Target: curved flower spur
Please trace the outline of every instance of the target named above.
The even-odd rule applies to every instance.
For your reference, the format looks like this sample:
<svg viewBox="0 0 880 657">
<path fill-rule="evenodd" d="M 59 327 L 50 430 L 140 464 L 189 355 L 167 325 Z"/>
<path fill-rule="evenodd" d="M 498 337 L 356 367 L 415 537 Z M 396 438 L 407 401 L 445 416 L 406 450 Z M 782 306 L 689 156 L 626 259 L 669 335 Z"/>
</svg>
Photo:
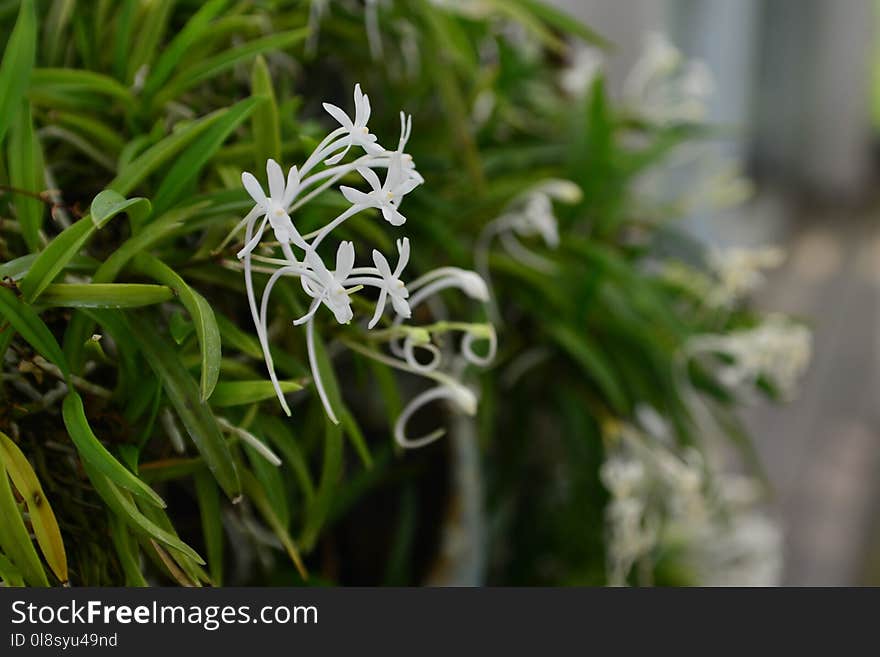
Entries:
<svg viewBox="0 0 880 657">
<path fill-rule="evenodd" d="M 317 363 L 315 343 L 315 317 L 324 305 L 339 324 L 350 324 L 355 317 L 351 298 L 366 287 L 379 290 L 374 311 L 365 328 L 374 329 L 383 317 L 389 300 L 396 317 L 383 329 L 370 331 L 370 341 L 388 344 L 393 356 L 345 337 L 342 342 L 360 354 L 433 381 L 437 384 L 413 398 L 396 422 L 395 437 L 402 446 L 417 447 L 440 437 L 442 429 L 418 439 L 407 439 L 405 431 L 407 421 L 418 409 L 436 399 L 447 399 L 465 413 L 476 413 L 476 395 L 455 377 L 467 363 L 486 366 L 494 356 L 497 341 L 492 325 L 441 321 L 422 327 L 404 325 L 414 308 L 443 290 L 456 289 L 485 304 L 490 299 L 487 285 L 477 273 L 450 267 L 435 269 L 407 285 L 401 280 L 410 257 L 410 241 L 405 237 L 397 240 L 398 259 L 394 270 L 381 252 L 372 250 L 373 266 L 356 266 L 355 244 L 347 240 L 338 243 L 334 270 L 329 269 L 317 249 L 332 232 L 350 218 L 366 210 L 377 209 L 388 223 L 396 227 L 407 222 L 399 208 L 405 196 L 424 182 L 411 156 L 404 151 L 412 130 L 412 118 L 400 113 L 401 131 L 397 149 L 390 152 L 379 144 L 367 125 L 371 111 L 369 98 L 357 84 L 354 90 L 355 117 L 351 118 L 340 108 L 325 102 L 324 108 L 340 125 L 323 139 L 303 164 L 289 168 L 286 178 L 280 164 L 270 159 L 267 163 L 268 195 L 255 176 L 244 171 L 241 181 L 255 204 L 227 239 L 244 228 L 244 245 L 237 254 L 243 269 L 250 308 L 271 381 L 284 412 L 291 413 L 276 374 L 270 349 L 268 307 L 273 288 L 282 278 L 296 277 L 311 302 L 305 315 L 292 321 L 294 326 L 305 325 L 308 356 L 316 390 L 331 422 L 339 422 L 328 398 Z M 368 186 L 368 191 L 340 185 L 339 192 L 352 205 L 317 230 L 303 236 L 295 224 L 296 210 L 352 173 L 358 173 Z M 432 339 L 450 331 L 463 332 L 460 357 L 452 359 L 451 367 L 443 371 L 444 355 Z M 258 300 L 253 280 L 254 272 L 270 275 Z M 472 347 L 480 340 L 488 343 L 487 353 L 479 356 Z M 416 358 L 417 348 L 429 352 L 432 360 L 424 364 Z M 364 152 L 348 163 L 342 162 L 354 147 Z M 279 247 L 281 258 L 254 253 Z M 263 242 L 267 225 L 272 229 L 275 242 Z M 376 171 L 384 169 L 384 181 Z"/>
</svg>

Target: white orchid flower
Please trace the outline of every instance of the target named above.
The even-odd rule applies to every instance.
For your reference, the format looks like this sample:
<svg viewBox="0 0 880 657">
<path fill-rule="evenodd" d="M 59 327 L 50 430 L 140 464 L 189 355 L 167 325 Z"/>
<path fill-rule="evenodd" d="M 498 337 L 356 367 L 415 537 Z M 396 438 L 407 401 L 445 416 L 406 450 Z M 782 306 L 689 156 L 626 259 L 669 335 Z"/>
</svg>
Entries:
<svg viewBox="0 0 880 657">
<path fill-rule="evenodd" d="M 353 243 L 345 241 L 339 244 L 336 260 L 336 268 L 333 272 L 329 270 L 315 251 L 310 249 L 306 251 L 305 262 L 314 274 L 314 278 L 303 276 L 301 282 L 303 288 L 314 300 L 308 314 L 294 321 L 295 326 L 309 321 L 322 303 L 332 311 L 337 321 L 341 324 L 348 324 L 353 318 L 349 291 L 345 289 L 344 285 L 354 266 L 355 255 Z"/>
<path fill-rule="evenodd" d="M 391 327 L 375 336 L 377 340 L 385 340 L 398 359 L 342 338 L 347 347 L 389 365 L 440 383 L 413 399 L 395 425 L 399 443 L 412 447 L 437 439 L 438 432 L 411 442 L 405 435 L 406 423 L 411 415 L 431 400 L 446 399 L 462 412 L 475 413 L 477 397 L 449 372 L 440 371 L 445 355 L 432 341 L 432 331 L 460 331 L 464 333 L 458 363 L 487 365 L 495 355 L 497 338 L 490 325 L 439 320 L 430 330 L 400 325 L 412 315 L 412 309 L 443 289 L 456 288 L 481 302 L 489 299 L 489 288 L 478 274 L 449 266 L 427 273 L 407 287 L 400 278 L 410 258 L 410 243 L 407 238 L 397 239 L 398 261 L 393 271 L 386 257 L 377 250 L 372 253 L 374 267 L 355 267 L 354 243 L 343 241 L 338 246 L 334 270 L 327 268 L 318 250 L 322 242 L 347 220 L 368 209 L 378 209 L 389 223 L 398 227 L 407 221 L 398 209 L 405 195 L 424 182 L 406 148 L 412 129 L 412 117 L 400 112 L 400 135 L 396 151 L 383 149 L 367 126 L 371 110 L 369 99 L 356 84 L 354 91 L 354 119 L 336 105 L 324 104 L 325 110 L 341 124 L 323 138 L 304 162 L 290 169 L 286 181 L 278 162 L 267 160 L 268 195 L 253 174 L 242 173 L 242 183 L 256 204 L 221 244 L 217 253 L 243 228 L 245 246 L 239 253 L 249 305 L 270 378 L 282 408 L 290 416 L 290 410 L 275 370 L 270 345 L 270 298 L 275 285 L 284 278 L 296 277 L 311 300 L 307 313 L 293 322 L 305 326 L 306 346 L 315 389 L 331 422 L 339 423 L 319 369 L 315 314 L 325 305 L 340 324 L 348 324 L 354 319 L 351 296 L 364 286 L 377 287 L 379 294 L 368 328 L 374 329 L 390 300 L 396 316 Z M 302 236 L 289 215 L 357 170 L 369 186 L 368 192 L 342 186 L 338 189 L 352 205 L 314 231 Z M 269 224 L 282 253 L 253 253 Z M 355 145 L 366 153 L 345 164 L 338 164 Z M 475 341 L 489 341 L 486 356 L 473 351 Z M 258 294 L 253 273 L 270 275 Z M 430 362 L 416 359 L 416 350 L 429 354 Z M 380 181 L 376 169 L 385 169 L 385 182 Z M 295 254 L 292 245 L 302 249 L 304 255 Z M 553 189 L 545 193 L 554 198 Z"/>
<path fill-rule="evenodd" d="M 344 145 L 344 149 L 339 153 L 327 159 L 326 163 L 332 165 L 341 161 L 352 146 L 360 146 L 369 154 L 377 155 L 383 152 L 383 148 L 376 143 L 377 139 L 375 135 L 371 134 L 367 125 L 371 112 L 369 97 L 363 93 L 358 83 L 354 90 L 355 116 L 353 120 L 338 106 L 328 103 L 323 103 L 324 109 L 341 124 L 347 134 L 336 145 Z"/>
<path fill-rule="evenodd" d="M 405 195 L 411 191 L 420 184 L 418 179 L 408 176 L 404 170 L 401 153 L 395 151 L 390 154 L 387 174 L 384 184 L 380 182 L 378 177 L 372 169 L 364 168 L 357 169 L 371 187 L 371 191 L 365 193 L 347 186 L 341 186 L 340 190 L 346 199 L 357 207 L 379 209 L 383 216 L 391 225 L 399 226 L 406 222 L 406 217 L 399 212 L 398 208 Z"/>
<path fill-rule="evenodd" d="M 529 196 L 521 213 L 513 216 L 512 225 L 515 231 L 523 236 L 540 235 L 548 247 L 555 248 L 559 245 L 558 221 L 553 212 L 552 202 L 549 195 L 537 192 Z"/>
<path fill-rule="evenodd" d="M 403 176 L 408 179 L 414 180 L 419 184 L 424 183 L 424 178 L 416 170 L 414 161 L 412 156 L 404 151 L 412 132 L 412 115 L 407 115 L 402 111 L 400 112 L 401 132 L 398 145 L 397 152 L 399 154 Z"/>
<path fill-rule="evenodd" d="M 380 290 L 380 294 L 376 306 L 376 310 L 367 327 L 371 329 L 376 325 L 385 308 L 387 297 L 391 298 L 392 305 L 396 313 L 403 318 L 411 318 L 411 309 L 406 299 L 409 297 L 409 292 L 400 277 L 409 260 L 410 254 L 410 244 L 407 237 L 397 241 L 399 256 L 397 265 L 393 273 L 386 258 L 378 250 L 374 250 L 372 255 L 377 271 L 381 275 L 384 285 Z"/>
<path fill-rule="evenodd" d="M 239 259 L 252 251 L 261 239 L 267 220 L 273 229 L 276 240 L 284 244 L 293 243 L 302 248 L 306 248 L 306 244 L 289 215 L 288 208 L 298 193 L 300 185 L 299 173 L 295 166 L 289 170 L 286 182 L 280 165 L 270 158 L 267 162 L 267 175 L 269 187 L 268 197 L 255 176 L 248 172 L 243 172 L 241 177 L 243 185 L 256 204 L 254 212 L 257 218 L 261 213 L 264 217 L 263 221 L 252 239 L 238 254 Z"/>
</svg>

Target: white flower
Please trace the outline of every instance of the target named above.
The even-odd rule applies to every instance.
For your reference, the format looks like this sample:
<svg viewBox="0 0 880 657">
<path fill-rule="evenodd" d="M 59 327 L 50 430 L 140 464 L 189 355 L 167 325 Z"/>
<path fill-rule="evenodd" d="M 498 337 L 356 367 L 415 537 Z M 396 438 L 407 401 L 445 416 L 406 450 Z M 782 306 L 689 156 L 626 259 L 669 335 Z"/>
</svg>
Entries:
<svg viewBox="0 0 880 657">
<path fill-rule="evenodd" d="M 300 181 L 297 167 L 290 167 L 286 182 L 280 165 L 270 158 L 267 162 L 267 175 L 269 186 L 269 195 L 267 196 L 257 179 L 250 172 L 243 172 L 241 177 L 243 185 L 257 206 L 259 214 L 265 215 L 263 224 L 258 230 L 254 239 L 258 243 L 267 219 L 273 229 L 277 241 L 285 244 L 292 242 L 304 249 L 306 244 L 288 214 L 288 209 L 299 190 Z M 239 253 L 239 258 L 252 250 L 253 246 L 249 245 Z"/>
<path fill-rule="evenodd" d="M 643 463 L 634 459 L 616 455 L 605 460 L 600 468 L 600 478 L 605 486 L 615 497 L 622 498 L 632 495 L 643 483 L 645 476 L 645 469 Z"/>
<path fill-rule="evenodd" d="M 554 214 L 551 199 L 546 193 L 533 193 L 528 197 L 521 212 L 512 216 L 511 222 L 514 230 L 523 236 L 540 235 L 548 247 L 554 248 L 558 246 L 559 242 L 558 222 Z"/>
<path fill-rule="evenodd" d="M 341 324 L 347 324 L 352 320 L 353 316 L 349 294 L 344 285 L 354 266 L 355 255 L 353 242 L 344 241 L 339 244 L 336 260 L 336 269 L 332 272 L 328 269 L 315 251 L 310 249 L 306 251 L 305 262 L 315 275 L 315 279 L 304 276 L 300 280 L 305 291 L 315 300 L 309 313 L 294 322 L 295 326 L 310 320 L 321 302 L 332 311 L 337 321 Z"/>
<path fill-rule="evenodd" d="M 397 241 L 399 256 L 397 267 L 392 272 L 386 258 L 377 250 L 373 250 L 372 256 L 377 270 L 383 280 L 384 285 L 380 289 L 380 294 L 373 317 L 369 323 L 367 328 L 373 328 L 383 313 L 387 297 L 390 296 L 394 310 L 400 317 L 407 318 L 411 317 L 411 308 L 406 300 L 409 296 L 409 292 L 399 277 L 402 273 L 408 262 L 410 254 L 410 245 L 407 237 Z"/>
<path fill-rule="evenodd" d="M 560 83 L 563 89 L 569 94 L 576 97 L 582 96 L 588 91 L 591 84 L 601 72 L 603 64 L 603 57 L 601 51 L 593 47 L 583 46 L 576 49 L 572 58 L 570 65 L 563 70 L 560 76 Z"/>
<path fill-rule="evenodd" d="M 812 336 L 808 329 L 780 315 L 770 315 L 763 323 L 752 329 L 737 331 L 724 335 L 706 335 L 693 338 L 687 349 L 693 354 L 714 352 L 725 354 L 733 359 L 733 363 L 722 367 L 717 374 L 721 382 L 732 388 L 755 382 L 761 375 L 769 378 L 785 397 L 791 397 L 799 379 L 807 369 L 812 354 Z"/>
<path fill-rule="evenodd" d="M 367 208 L 371 207 L 380 210 L 386 221 L 395 226 L 401 226 L 407 219 L 399 212 L 398 208 L 404 196 L 420 184 L 416 178 L 408 176 L 404 169 L 402 155 L 398 152 L 392 152 L 389 157 L 389 165 L 384 184 L 380 182 L 378 177 L 372 169 L 364 168 L 357 169 L 371 187 L 371 191 L 366 193 L 347 186 L 341 186 L 340 189 L 347 200 L 357 207 Z"/>
<path fill-rule="evenodd" d="M 661 33 L 649 33 L 643 53 L 625 81 L 623 96 L 629 108 L 644 119 L 661 124 L 702 120 L 706 113 L 708 99 L 715 88 L 711 74 L 705 63 L 697 60 L 686 61 L 679 50 Z"/>
<path fill-rule="evenodd" d="M 785 256 L 783 250 L 773 247 L 765 247 L 753 249 L 738 247 L 724 250 L 714 249 L 709 254 L 708 263 L 718 279 L 718 284 L 711 294 L 710 301 L 715 305 L 730 305 L 760 287 L 766 279 L 763 270 L 775 268 L 781 265 Z"/>
<path fill-rule="evenodd" d="M 400 113 L 401 131 L 397 151 L 400 158 L 400 164 L 402 172 L 402 176 L 407 179 L 414 180 L 419 184 L 424 183 L 424 179 L 416 170 L 414 161 L 411 155 L 404 152 L 405 147 L 409 140 L 412 129 L 412 119 L 411 115 L 407 116 L 402 110 Z"/>
<path fill-rule="evenodd" d="M 361 146 L 368 154 L 381 154 L 384 150 L 376 143 L 377 139 L 375 135 L 371 134 L 367 125 L 371 111 L 369 97 L 361 91 L 360 84 L 356 84 L 354 91 L 355 115 L 354 121 L 338 106 L 328 103 L 323 103 L 324 109 L 341 124 L 347 134 L 337 145 L 344 145 L 344 149 L 336 155 L 327 159 L 326 163 L 331 165 L 340 162 L 352 146 Z"/>
<path fill-rule="evenodd" d="M 488 289 L 478 275 L 455 268 L 441 268 L 424 276 L 408 288 L 400 278 L 410 258 L 410 241 L 405 238 L 397 240 L 398 261 L 394 271 L 380 251 L 372 254 L 375 267 L 355 267 L 354 243 L 342 241 L 337 250 L 335 269 L 328 269 L 318 251 L 322 242 L 347 220 L 370 208 L 379 209 L 388 222 L 398 227 L 407 220 L 398 210 L 404 196 L 424 182 L 406 148 L 412 129 L 412 117 L 400 112 L 400 136 L 396 150 L 390 152 L 381 147 L 366 125 L 370 117 L 370 101 L 357 84 L 354 90 L 354 119 L 333 104 L 323 106 L 341 125 L 327 134 L 299 167 L 292 167 L 286 181 L 277 162 L 267 161 L 268 196 L 253 174 L 242 173 L 242 182 L 256 204 L 222 243 L 218 252 L 243 228 L 246 245 L 239 253 L 250 309 L 272 384 L 284 411 L 291 415 L 276 373 L 269 344 L 269 303 L 274 286 L 285 277 L 296 277 L 311 300 L 307 313 L 293 322 L 305 326 L 306 344 L 314 387 L 331 422 L 339 423 L 318 367 L 315 315 L 322 305 L 329 309 L 340 324 L 349 324 L 354 317 L 350 296 L 365 286 L 378 287 L 379 296 L 368 328 L 373 328 L 381 317 L 389 299 L 397 315 L 383 338 L 399 360 L 343 339 L 348 347 L 392 366 L 433 380 L 440 384 L 414 399 L 397 423 L 401 432 L 410 414 L 429 401 L 443 397 L 468 414 L 476 411 L 476 396 L 449 374 L 437 370 L 443 357 L 439 348 L 431 343 L 432 331 L 463 331 L 462 354 L 465 361 L 484 366 L 495 354 L 497 340 L 492 326 L 440 321 L 428 329 L 400 326 L 412 313 L 411 308 L 443 289 L 454 287 L 477 299 L 488 300 Z M 302 237 L 288 215 L 329 189 L 353 171 L 358 171 L 370 187 L 366 193 L 346 186 L 338 189 L 352 205 L 311 233 Z M 268 225 L 272 225 L 281 253 L 253 253 Z M 338 164 L 354 145 L 367 152 L 346 164 Z M 252 275 L 256 272 L 270 274 L 259 295 Z M 478 340 L 488 341 L 488 355 L 473 352 L 472 343 Z M 432 355 L 431 363 L 418 362 L 414 355 L 417 348 Z M 375 169 L 385 169 L 385 181 L 381 183 Z M 304 251 L 302 258 L 291 247 L 291 243 Z M 322 3 L 313 3 L 313 9 L 324 7 Z"/>
</svg>

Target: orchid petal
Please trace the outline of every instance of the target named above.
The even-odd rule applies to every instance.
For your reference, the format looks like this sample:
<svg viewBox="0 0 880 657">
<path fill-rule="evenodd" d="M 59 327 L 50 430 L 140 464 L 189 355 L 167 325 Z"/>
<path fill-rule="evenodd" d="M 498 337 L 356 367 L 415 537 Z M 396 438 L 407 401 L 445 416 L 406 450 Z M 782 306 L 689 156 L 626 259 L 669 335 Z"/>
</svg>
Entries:
<svg viewBox="0 0 880 657">
<path fill-rule="evenodd" d="M 248 172 L 243 172 L 241 177 L 244 187 L 255 203 L 265 207 L 267 200 L 266 196 L 260 184 L 252 174 Z"/>
<path fill-rule="evenodd" d="M 350 274 L 355 262 L 355 252 L 353 242 L 349 241 L 344 241 L 339 244 L 337 251 L 335 277 L 340 283 L 344 282 Z"/>
<path fill-rule="evenodd" d="M 383 288 L 381 288 L 373 317 L 368 324 L 368 329 L 372 329 L 378 322 L 384 312 L 387 296 L 387 291 Z"/>
<path fill-rule="evenodd" d="M 362 191 L 346 186 L 341 186 L 340 191 L 347 200 L 354 205 L 359 205 L 368 206 L 372 205 L 370 196 Z"/>
<path fill-rule="evenodd" d="M 342 109 L 335 105 L 328 103 L 323 103 L 323 108 L 347 130 L 351 132 L 354 128 L 354 125 L 348 115 Z"/>
<path fill-rule="evenodd" d="M 379 191 L 382 189 L 382 185 L 376 173 L 372 169 L 364 167 L 358 167 L 358 171 L 371 187 L 373 191 Z"/>
<path fill-rule="evenodd" d="M 402 225 L 406 222 L 406 218 L 398 211 L 394 207 L 388 206 L 382 206 L 382 212 L 383 216 L 391 225 L 398 226 Z"/>
<path fill-rule="evenodd" d="M 410 318 L 412 313 L 410 306 L 403 296 L 394 294 L 396 295 L 391 295 L 392 305 L 396 313 L 403 318 Z"/>
<path fill-rule="evenodd" d="M 292 166 L 288 173 L 285 189 L 281 204 L 285 209 L 289 207 L 299 191 L 300 181 L 299 172 L 297 166 Z"/>
<path fill-rule="evenodd" d="M 408 263 L 410 256 L 410 243 L 408 238 L 406 237 L 397 240 L 397 246 L 399 254 L 398 263 L 394 273 L 394 277 L 399 277 Z"/>
<path fill-rule="evenodd" d="M 270 158 L 267 162 L 266 168 L 269 186 L 270 196 L 274 201 L 279 202 L 283 198 L 284 192 L 284 179 L 283 172 L 280 166 L 275 160 Z"/>
<path fill-rule="evenodd" d="M 386 282 L 387 284 L 393 277 L 389 264 L 386 258 L 379 251 L 374 249 L 372 253 L 373 260 L 377 269 Z"/>
<path fill-rule="evenodd" d="M 345 156 L 349 151 L 352 145 L 351 137 L 346 137 L 346 145 L 344 149 L 339 153 L 325 160 L 325 163 L 329 165 L 334 165 L 340 162 Z"/>
</svg>

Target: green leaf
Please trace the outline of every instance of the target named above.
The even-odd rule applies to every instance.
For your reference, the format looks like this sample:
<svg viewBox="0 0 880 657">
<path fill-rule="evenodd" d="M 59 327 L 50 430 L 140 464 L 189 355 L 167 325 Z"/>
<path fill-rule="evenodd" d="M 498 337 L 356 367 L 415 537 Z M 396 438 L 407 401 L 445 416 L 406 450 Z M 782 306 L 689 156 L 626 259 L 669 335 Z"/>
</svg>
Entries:
<svg viewBox="0 0 880 657">
<path fill-rule="evenodd" d="M 16 114 L 20 109 L 20 103 L 30 82 L 31 72 L 35 62 L 37 30 L 37 21 L 33 0 L 22 0 L 16 22 L 0 62 L 0 144 L 2 144 L 6 131 L 12 124 Z"/>
<path fill-rule="evenodd" d="M 304 580 L 308 580 L 308 574 L 302 561 L 298 547 L 273 509 L 259 481 L 249 472 L 244 469 L 242 478 L 248 497 L 254 504 L 282 543 L 291 560 Z"/>
<path fill-rule="evenodd" d="M 221 357 L 221 342 L 219 330 L 212 308 L 205 298 L 189 286 L 180 276 L 164 263 L 152 256 L 142 253 L 135 257 L 134 266 L 142 273 L 168 286 L 174 290 L 194 322 L 202 356 L 200 391 L 202 401 L 207 400 L 213 392 L 219 377 Z"/>
<path fill-rule="evenodd" d="M 163 180 L 153 199 L 157 214 L 163 212 L 174 204 L 195 181 L 204 167 L 230 135 L 254 110 L 257 105 L 265 101 L 261 96 L 243 100 L 226 110 L 220 118 L 179 156 Z"/>
<path fill-rule="evenodd" d="M 571 327 L 561 324 L 546 327 L 551 336 L 593 379 L 598 387 L 606 396 L 609 403 L 614 410 L 620 413 L 625 413 L 627 408 L 626 397 L 613 368 L 607 361 L 601 352 L 594 347 L 587 336 L 576 333 Z"/>
<path fill-rule="evenodd" d="M 71 389 L 62 404 L 62 416 L 68 432 L 81 458 L 117 485 L 160 507 L 164 507 L 165 503 L 153 490 L 119 462 L 103 445 L 93 433 L 86 417 L 82 400 L 76 391 Z"/>
<path fill-rule="evenodd" d="M 92 203 L 92 209 L 95 214 L 85 216 L 58 235 L 40 254 L 20 284 L 27 302 L 31 303 L 37 299 L 42 292 L 73 257 L 77 254 L 92 235 L 120 212 L 129 212 L 135 221 L 149 211 L 149 202 L 142 198 L 126 200 L 108 190 L 98 195 Z"/>
<path fill-rule="evenodd" d="M 212 113 L 195 121 L 180 126 L 170 135 L 161 140 L 121 167 L 116 177 L 108 184 L 108 188 L 112 189 L 123 195 L 127 194 L 149 176 L 156 171 L 203 132 L 226 114 L 227 110 L 223 109 Z"/>
<path fill-rule="evenodd" d="M 250 404 L 277 397 L 272 382 L 263 380 L 250 380 L 248 381 L 234 381 L 218 383 L 211 398 L 212 406 L 224 407 Z M 295 392 L 304 388 L 298 381 L 279 381 L 283 393 Z"/>
<path fill-rule="evenodd" d="M 265 59 L 259 55 L 254 62 L 251 77 L 251 92 L 253 96 L 265 98 L 265 102 L 256 109 L 252 117 L 252 128 L 254 139 L 255 165 L 257 170 L 261 170 L 265 165 L 266 160 L 270 158 L 280 162 L 281 156 L 281 138 L 279 112 L 270 74 Z"/>
<path fill-rule="evenodd" d="M 288 494 L 285 484 L 285 477 L 283 471 L 277 466 L 268 462 L 264 456 L 248 443 L 243 443 L 242 446 L 254 473 L 266 495 L 267 500 L 278 519 L 281 526 L 285 531 L 289 531 L 290 521 L 290 511 L 287 502 Z"/>
<path fill-rule="evenodd" d="M 0 460 L 0 547 L 5 554 L 9 558 L 28 584 L 34 586 L 48 586 L 48 579 L 31 540 L 12 492 L 6 468 L 2 460 Z"/>
<path fill-rule="evenodd" d="M 158 91 L 181 61 L 185 61 L 187 52 L 194 46 L 198 44 L 212 28 L 211 22 L 226 6 L 230 0 L 208 0 L 198 9 L 168 44 L 150 72 L 144 86 L 143 93 L 145 97 L 151 97 Z"/>
<path fill-rule="evenodd" d="M 122 521 L 133 529 L 155 539 L 170 548 L 192 559 L 200 564 L 205 564 L 199 554 L 174 535 L 164 530 L 149 519 L 139 510 L 127 492 L 116 485 L 98 469 L 87 462 L 83 462 L 83 467 L 95 490 L 111 510 Z"/>
<path fill-rule="evenodd" d="M 520 5 L 533 15 L 544 22 L 551 28 L 565 35 L 574 35 L 588 43 L 603 48 L 610 48 L 611 44 L 587 25 L 568 14 L 556 8 L 544 0 L 502 0 Z"/>
<path fill-rule="evenodd" d="M 313 499 L 315 494 L 315 487 L 312 481 L 307 461 L 295 437 L 291 432 L 290 423 L 271 416 L 263 416 L 259 421 L 263 434 L 267 436 L 284 460 L 293 470 L 306 502 L 310 503 Z"/>
<path fill-rule="evenodd" d="M 144 587 L 148 585 L 142 574 L 139 562 L 138 547 L 121 518 L 114 513 L 108 512 L 110 534 L 125 577 L 125 586 L 130 587 Z"/>
<path fill-rule="evenodd" d="M 205 564 L 203 560 L 194 560 L 191 555 L 177 551 L 161 559 L 163 564 L 174 578 L 180 581 L 179 573 L 174 573 L 175 565 L 166 558 L 170 556 L 190 581 L 186 584 L 200 585 L 201 581 L 208 581 L 208 576 L 200 566 Z M 134 500 L 139 510 L 154 524 L 169 534 L 179 539 L 179 536 L 171 520 L 165 511 L 156 507 L 139 503 L 138 500 Z"/>
<path fill-rule="evenodd" d="M 13 123 L 8 149 L 9 178 L 11 187 L 37 194 L 44 190 L 43 156 L 39 140 L 35 132 L 29 103 L 24 101 Z M 41 245 L 39 236 L 46 204 L 40 199 L 23 194 L 14 194 L 13 198 L 17 217 L 21 226 L 22 236 L 31 252 L 37 251 Z"/>
<path fill-rule="evenodd" d="M 130 90 L 109 76 L 87 70 L 66 68 L 39 68 L 33 70 L 30 83 L 31 88 L 41 91 L 60 93 L 81 92 L 118 99 L 127 105 L 132 105 L 134 101 Z"/>
<path fill-rule="evenodd" d="M 201 470 L 194 474 L 195 485 L 201 520 L 203 536 L 207 554 L 208 565 L 213 586 L 222 586 L 223 576 L 223 551 L 224 545 L 219 492 L 216 483 L 207 471 Z"/>
<path fill-rule="evenodd" d="M 126 70 L 126 82 L 132 82 L 143 66 L 150 66 L 157 49 L 167 28 L 169 16 L 176 0 L 153 0 L 148 3 L 141 3 L 141 12 L 138 16 L 135 32 L 136 37 L 131 50 L 128 54 Z"/>
<path fill-rule="evenodd" d="M 53 284 L 48 286 L 40 297 L 40 304 L 47 306 L 90 308 L 128 308 L 146 306 L 164 302 L 174 298 L 174 291 L 169 287 L 161 285 L 139 284 Z"/>
<path fill-rule="evenodd" d="M 45 20 L 43 31 L 42 54 L 44 61 L 54 64 L 60 59 L 60 55 L 68 44 L 68 40 L 64 34 L 65 30 L 69 23 L 75 6 L 75 0 L 53 0 L 48 15 Z"/>
<path fill-rule="evenodd" d="M 113 72 L 115 77 L 124 82 L 128 81 L 126 77 L 127 70 L 126 66 L 130 59 L 130 54 L 132 47 L 131 39 L 135 28 L 135 19 L 137 11 L 138 0 L 120 0 L 121 7 L 116 17 L 115 26 L 112 33 L 113 37 Z M 103 21 L 96 21 L 95 31 L 107 29 Z"/>
<path fill-rule="evenodd" d="M 305 524 L 300 541 L 306 551 L 311 550 L 328 516 L 339 486 L 339 481 L 343 468 L 343 445 L 341 428 L 327 420 L 326 426 L 323 461 L 320 483 L 313 502 L 309 505 Z"/>
<path fill-rule="evenodd" d="M 0 314 L 38 353 L 61 369 L 67 377 L 70 371 L 66 358 L 54 336 L 32 307 L 21 300 L 12 292 L 6 288 L 0 286 Z"/>
<path fill-rule="evenodd" d="M 90 213 L 92 221 L 99 228 L 106 224 L 112 217 L 124 212 L 128 215 L 132 224 L 133 232 L 136 227 L 142 224 L 151 211 L 151 203 L 147 199 L 139 197 L 127 199 L 113 189 L 106 189 L 99 193 L 93 200 L 90 207 Z"/>
<path fill-rule="evenodd" d="M 183 71 L 168 82 L 160 93 L 155 98 L 153 106 L 160 107 L 169 101 L 178 98 L 181 94 L 194 86 L 211 78 L 259 54 L 289 47 L 303 40 L 308 33 L 308 28 L 301 28 L 292 31 L 282 32 L 254 40 L 237 47 L 231 48 L 213 57 L 205 59 Z"/>
<path fill-rule="evenodd" d="M 208 405 L 200 399 L 198 386 L 189 374 L 175 350 L 158 333 L 154 325 L 141 316 L 127 323 L 129 330 L 137 340 L 148 363 L 162 381 L 166 394 L 206 463 L 221 487 L 230 499 L 237 500 L 241 494 L 239 478 L 229 447 L 222 435 L 216 420 Z"/>
<path fill-rule="evenodd" d="M 0 585 L 11 587 L 24 587 L 24 580 L 21 573 L 10 560 L 0 553 Z"/>
</svg>

